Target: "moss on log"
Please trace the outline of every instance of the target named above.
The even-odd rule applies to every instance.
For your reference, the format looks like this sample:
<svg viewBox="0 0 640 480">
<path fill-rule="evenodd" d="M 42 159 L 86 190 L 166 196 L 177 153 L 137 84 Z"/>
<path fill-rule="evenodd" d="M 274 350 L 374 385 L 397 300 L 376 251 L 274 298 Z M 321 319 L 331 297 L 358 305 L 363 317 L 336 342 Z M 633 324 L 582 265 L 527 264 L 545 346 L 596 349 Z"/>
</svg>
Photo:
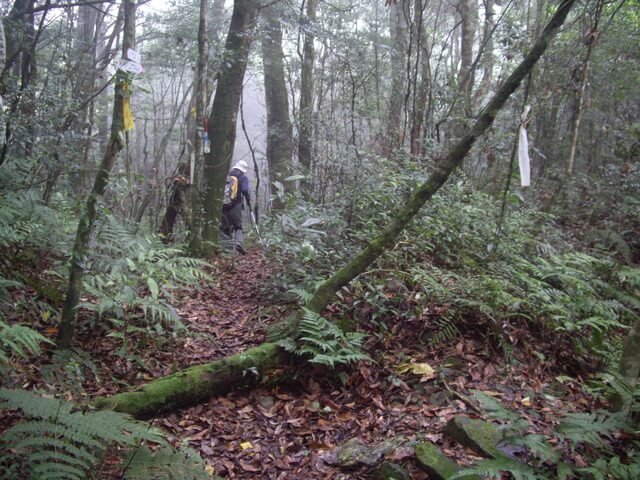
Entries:
<svg viewBox="0 0 640 480">
<path fill-rule="evenodd" d="M 424 443 L 418 444 L 415 448 L 416 459 L 420 468 L 427 472 L 430 478 L 437 480 L 447 480 L 454 475 L 463 469 L 457 463 L 447 457 L 436 445 L 428 441 Z M 462 477 L 462 480 L 480 480 L 477 476 L 470 475 Z"/>
<path fill-rule="evenodd" d="M 206 364 L 192 367 L 169 376 L 155 380 L 133 391 L 122 393 L 109 397 L 100 397 L 94 400 L 93 406 L 100 409 L 108 408 L 121 412 L 128 413 L 138 418 L 148 418 L 157 414 L 206 401 L 213 396 L 226 393 L 234 388 L 255 383 L 262 379 L 264 373 L 282 363 L 285 357 L 284 353 L 280 347 L 273 343 L 266 343 L 232 356 Z"/>
</svg>

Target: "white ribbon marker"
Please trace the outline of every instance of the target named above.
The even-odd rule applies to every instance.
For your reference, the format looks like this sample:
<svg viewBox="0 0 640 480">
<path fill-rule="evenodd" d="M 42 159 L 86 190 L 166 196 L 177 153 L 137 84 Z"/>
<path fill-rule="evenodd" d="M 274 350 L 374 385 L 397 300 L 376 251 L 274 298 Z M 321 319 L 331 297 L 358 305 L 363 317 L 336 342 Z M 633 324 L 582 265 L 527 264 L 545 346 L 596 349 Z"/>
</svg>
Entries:
<svg viewBox="0 0 640 480">
<path fill-rule="evenodd" d="M 526 105 L 521 116 L 521 122 L 519 130 L 518 149 L 519 169 L 520 167 L 521 186 L 525 187 L 530 185 L 530 160 L 528 152 L 528 142 L 526 124 L 528 115 L 531 109 L 531 105 Z"/>
</svg>

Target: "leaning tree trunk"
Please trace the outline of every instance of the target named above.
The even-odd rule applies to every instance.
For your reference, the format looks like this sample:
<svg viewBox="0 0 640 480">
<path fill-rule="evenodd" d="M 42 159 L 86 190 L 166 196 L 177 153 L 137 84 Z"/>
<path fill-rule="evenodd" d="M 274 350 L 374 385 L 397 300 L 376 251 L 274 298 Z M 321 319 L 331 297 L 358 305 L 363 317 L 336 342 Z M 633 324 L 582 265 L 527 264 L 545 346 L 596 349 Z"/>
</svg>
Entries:
<svg viewBox="0 0 640 480">
<path fill-rule="evenodd" d="M 224 184 L 231 164 L 236 134 L 237 116 L 249 51 L 253 36 L 259 5 L 258 0 L 235 0 L 233 13 L 225 46 L 225 58 L 221 71 L 208 123 L 211 152 L 205 156 L 204 175 L 204 195 L 202 235 L 203 243 L 217 245 L 219 238 L 219 224 L 222 207 Z M 206 254 L 205 247 L 201 247 L 200 255 Z"/>
<path fill-rule="evenodd" d="M 413 194 L 392 223 L 348 264 L 321 285 L 307 307 L 316 312 L 322 311 L 334 297 L 336 292 L 365 270 L 391 245 L 420 209 L 446 181 L 450 174 L 460 165 L 474 143 L 491 125 L 499 111 L 524 78 L 532 69 L 563 23 L 576 0 L 564 0 L 551 20 L 525 58 L 505 82 L 482 112 L 473 127 L 450 151 L 444 161 L 439 164 L 435 172 Z M 246 375 L 238 374 L 239 369 L 250 370 L 260 376 L 264 375 L 265 370 L 279 363 L 282 355 L 281 349 L 273 343 L 266 343 L 225 359 L 192 368 L 154 381 L 134 391 L 105 398 L 98 398 L 94 403 L 97 407 L 113 409 L 130 413 L 136 416 L 150 416 L 155 413 L 199 402 L 211 396 L 226 392 L 233 388 L 247 383 Z M 290 321 L 300 318 L 300 312 Z"/>
<path fill-rule="evenodd" d="M 115 88 L 112 125 L 110 139 L 96 177 L 92 191 L 88 197 L 84 212 L 79 222 L 70 264 L 70 276 L 57 339 L 58 347 L 69 347 L 73 340 L 75 317 L 75 310 L 78 304 L 82 288 L 84 265 L 89 248 L 89 243 L 97 213 L 97 203 L 104 193 L 109 180 L 110 173 L 114 166 L 119 152 L 123 149 L 125 132 L 124 128 L 124 109 L 125 99 L 129 94 L 129 85 L 123 80 L 124 72 L 120 71 L 116 74 L 117 81 Z M 127 50 L 135 47 L 135 13 L 136 7 L 135 0 L 124 0 L 125 10 L 123 45 L 123 58 L 127 58 Z"/>
</svg>

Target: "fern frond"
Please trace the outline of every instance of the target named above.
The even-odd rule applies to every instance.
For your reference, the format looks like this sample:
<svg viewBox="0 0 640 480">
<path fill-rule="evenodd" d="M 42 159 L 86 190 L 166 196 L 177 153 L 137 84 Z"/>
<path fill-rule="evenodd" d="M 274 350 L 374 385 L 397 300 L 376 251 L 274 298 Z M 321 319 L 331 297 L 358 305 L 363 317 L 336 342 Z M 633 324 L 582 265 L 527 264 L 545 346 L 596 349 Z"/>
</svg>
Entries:
<svg viewBox="0 0 640 480">
<path fill-rule="evenodd" d="M 36 356 L 40 354 L 40 344 L 43 343 L 53 344 L 51 341 L 33 329 L 19 325 L 8 325 L 0 319 L 0 363 L 4 363 L 8 361 L 7 351 L 11 355 L 15 355 L 25 359 L 29 358 L 30 355 Z"/>
<path fill-rule="evenodd" d="M 473 467 L 462 470 L 450 477 L 449 480 L 453 480 L 475 475 L 485 478 L 489 478 L 499 480 L 503 478 L 503 473 L 507 472 L 511 474 L 514 480 L 537 480 L 548 479 L 549 477 L 540 473 L 531 467 L 516 460 L 505 457 L 501 457 L 497 459 L 487 460 L 483 460 Z"/>
<path fill-rule="evenodd" d="M 166 472 L 167 476 L 153 478 L 205 478 L 194 473 L 202 466 L 202 461 L 199 457 L 191 455 L 188 460 L 177 462 L 182 454 L 172 454 L 173 449 L 168 444 L 160 431 L 147 424 L 133 420 L 128 416 L 113 411 L 83 412 L 77 410 L 74 404 L 60 400 L 42 397 L 27 391 L 0 389 L 0 409 L 21 409 L 28 419 L 9 428 L 0 439 L 0 444 L 10 445 L 12 449 L 22 461 L 21 465 L 31 473 L 31 478 L 38 479 L 61 478 L 83 480 L 90 477 L 89 472 L 94 470 L 109 447 L 115 445 L 127 448 L 137 448 L 142 441 L 161 445 L 167 452 L 164 458 L 169 457 L 176 461 L 174 470 L 170 464 L 158 467 L 159 471 Z M 0 457 L 0 464 L 11 462 L 13 458 L 9 459 Z"/>
<path fill-rule="evenodd" d="M 151 478 L 155 480 L 207 480 L 211 478 L 204 469 L 204 462 L 197 453 L 190 449 L 183 448 L 178 451 L 168 447 L 161 447 L 153 451 L 143 446 L 130 453 L 129 457 L 125 462 L 128 466 L 124 476 L 124 480 L 147 480 Z"/>
<path fill-rule="evenodd" d="M 607 449 L 607 445 L 603 438 L 611 438 L 613 433 L 626 429 L 626 420 L 622 415 L 605 412 L 598 412 L 596 413 L 573 413 L 565 415 L 556 429 L 559 435 L 568 441 L 574 449 L 578 444 L 589 444 L 600 448 Z"/>
</svg>

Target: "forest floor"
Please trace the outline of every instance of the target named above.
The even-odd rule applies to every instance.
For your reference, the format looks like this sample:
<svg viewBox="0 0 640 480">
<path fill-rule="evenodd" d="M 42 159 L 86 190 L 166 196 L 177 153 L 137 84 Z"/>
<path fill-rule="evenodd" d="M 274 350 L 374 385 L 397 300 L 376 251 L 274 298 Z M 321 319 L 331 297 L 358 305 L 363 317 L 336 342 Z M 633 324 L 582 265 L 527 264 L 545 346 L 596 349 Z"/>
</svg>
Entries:
<svg viewBox="0 0 640 480">
<path fill-rule="evenodd" d="M 186 442 L 201 453 L 218 475 L 229 478 L 302 479 L 370 478 L 365 468 L 346 472 L 324 462 L 326 452 L 356 436 L 370 445 L 399 434 L 411 439 L 426 438 L 440 445 L 445 453 L 465 466 L 478 459 L 472 452 L 446 440 L 441 430 L 454 415 L 482 416 L 469 396 L 474 389 L 498 399 L 504 406 L 516 410 L 530 423 L 532 432 L 549 432 L 560 411 L 589 410 L 596 407 L 577 382 L 557 380 L 561 369 L 553 361 L 531 354 L 534 335 L 523 326 L 513 327 L 510 333 L 514 349 L 510 361 L 494 347 L 485 331 L 469 331 L 452 341 L 430 346 L 427 339 L 443 306 L 436 306 L 422 316 L 387 319 L 388 331 L 381 333 L 379 327 L 370 323 L 366 350 L 377 363 L 363 363 L 341 370 L 344 376 L 323 368 L 306 366 L 281 372 L 280 381 L 270 386 L 236 391 L 203 404 L 155 419 L 153 423 L 168 430 L 173 443 Z M 182 291 L 178 295 L 178 313 L 191 333 L 163 342 L 133 338 L 127 355 L 118 355 L 121 340 L 107 336 L 89 336 L 78 341 L 95 366 L 94 374 L 84 374 L 83 393 L 89 396 L 115 393 L 186 367 L 232 355 L 265 340 L 265 327 L 287 309 L 273 306 L 263 295 L 263 283 L 275 273 L 259 250 L 253 250 L 243 257 L 215 259 L 212 283 L 201 290 Z M 41 362 L 23 366 L 23 388 L 44 387 L 47 381 L 42 375 L 42 365 L 51 359 L 43 354 Z M 408 362 L 429 364 L 441 373 L 434 378 L 399 372 L 397 366 Z M 399 451 L 392 458 L 406 464 L 413 479 L 428 479 L 406 452 Z M 552 345 L 535 333 L 536 351 L 551 351 Z"/>
</svg>

